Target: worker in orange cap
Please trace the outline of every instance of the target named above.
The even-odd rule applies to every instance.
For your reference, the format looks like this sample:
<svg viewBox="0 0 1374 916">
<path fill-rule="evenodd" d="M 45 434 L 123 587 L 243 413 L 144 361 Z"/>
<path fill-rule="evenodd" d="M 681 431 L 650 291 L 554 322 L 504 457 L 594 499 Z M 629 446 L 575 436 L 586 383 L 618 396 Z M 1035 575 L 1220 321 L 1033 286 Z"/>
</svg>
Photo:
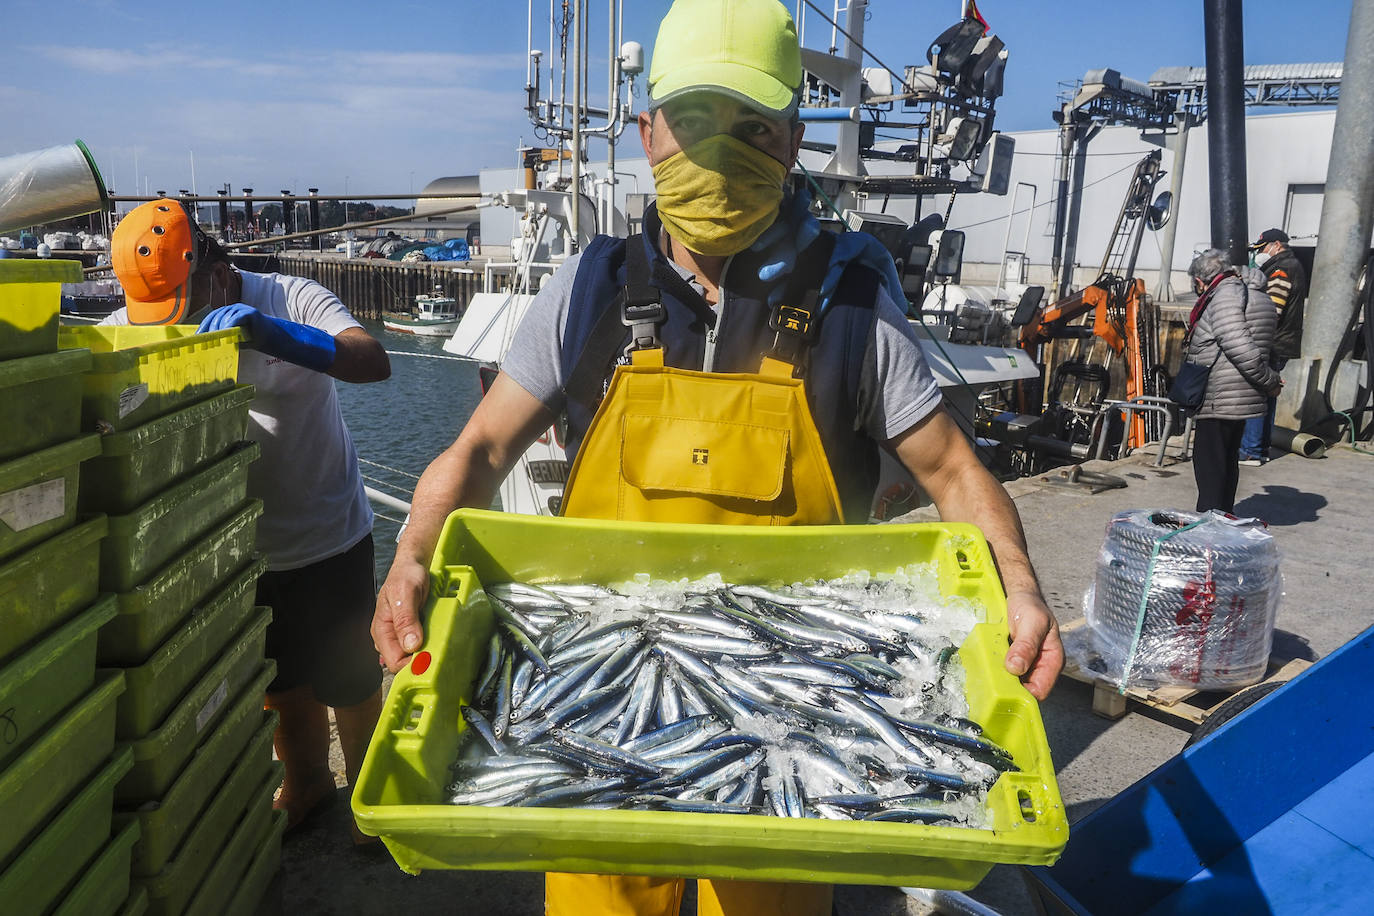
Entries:
<svg viewBox="0 0 1374 916">
<path fill-rule="evenodd" d="M 389 360 L 380 343 L 365 331 L 331 291 L 308 279 L 238 270 L 218 243 L 201 231 L 178 201 L 163 198 L 137 207 L 122 219 L 111 238 L 111 263 L 124 288 L 127 304 L 104 323 L 153 325 L 199 322 L 201 331 L 240 326 L 248 336 L 240 356 L 238 381 L 257 387 L 249 414 L 248 437 L 260 444 L 261 456 L 249 469 L 248 493 L 265 504 L 257 529 L 257 550 L 268 558 L 269 569 L 259 581 L 255 601 L 274 610 L 267 636 L 267 653 L 277 664 L 276 678 L 268 687 L 267 704 L 280 714 L 274 745 L 284 768 L 283 789 L 275 805 L 288 811 L 288 830 L 299 828 L 333 803 L 338 795 L 328 759 L 330 738 L 328 708 L 334 708 L 349 783 L 354 782 L 380 711 L 380 676 L 368 629 L 375 593 L 371 508 L 362 486 L 357 457 L 339 407 L 333 379 L 363 383 L 389 378 Z"/>
</svg>

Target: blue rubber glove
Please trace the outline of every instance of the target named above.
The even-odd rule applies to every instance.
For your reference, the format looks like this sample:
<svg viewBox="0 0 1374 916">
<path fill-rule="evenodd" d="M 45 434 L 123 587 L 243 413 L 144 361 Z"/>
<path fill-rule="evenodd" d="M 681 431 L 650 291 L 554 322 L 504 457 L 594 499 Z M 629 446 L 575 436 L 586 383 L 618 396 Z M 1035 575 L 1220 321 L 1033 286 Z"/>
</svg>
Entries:
<svg viewBox="0 0 1374 916">
<path fill-rule="evenodd" d="M 875 237 L 863 232 L 849 231 L 838 236 L 830 261 L 830 265 L 822 282 L 818 297 L 819 310 L 823 313 L 828 306 L 842 274 L 850 264 L 856 264 L 873 270 L 878 273 L 889 296 L 900 308 L 905 309 L 906 298 L 892 256 Z"/>
<path fill-rule="evenodd" d="M 269 316 L 246 304 L 238 303 L 217 308 L 208 313 L 198 327 L 198 333 L 223 330 L 233 327 L 242 327 L 248 334 L 247 346 L 266 354 L 318 372 L 326 372 L 333 366 L 337 347 L 332 336 L 314 327 Z"/>
<path fill-rule="evenodd" d="M 762 252 L 762 263 L 758 273 L 760 280 L 772 284 L 768 297 L 769 305 L 776 305 L 783 295 L 787 278 L 795 265 L 797 255 L 811 244 L 821 231 L 820 224 L 810 212 L 810 194 L 803 190 L 784 199 L 778 219 L 750 247 L 751 252 Z"/>
<path fill-rule="evenodd" d="M 806 249 L 821 232 L 820 223 L 810 211 L 811 196 L 804 188 L 782 201 L 779 217 L 751 247 L 750 251 L 763 252 L 763 261 L 758 274 L 762 281 L 773 284 L 768 295 L 768 305 L 777 305 L 785 290 L 787 277 L 794 267 L 798 253 Z M 905 307 L 905 295 L 891 255 L 876 238 L 866 233 L 848 231 L 838 235 L 828 268 L 818 293 L 819 312 L 823 313 L 828 306 L 844 270 L 852 263 L 867 267 L 878 273 L 888 294 L 899 307 Z"/>
</svg>

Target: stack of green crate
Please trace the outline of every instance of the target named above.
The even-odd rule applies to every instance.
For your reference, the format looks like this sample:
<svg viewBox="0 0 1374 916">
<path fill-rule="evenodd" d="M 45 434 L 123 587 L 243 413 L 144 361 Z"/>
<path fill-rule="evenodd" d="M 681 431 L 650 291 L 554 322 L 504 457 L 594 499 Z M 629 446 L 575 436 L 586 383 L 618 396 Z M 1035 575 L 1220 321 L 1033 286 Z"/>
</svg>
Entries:
<svg viewBox="0 0 1374 916">
<path fill-rule="evenodd" d="M 116 824 L 137 832 L 127 865 L 135 890 L 146 898 L 146 912 L 154 916 L 224 912 L 232 893 L 196 898 L 216 875 L 251 894 L 253 864 L 270 879 L 279 858 L 279 835 L 270 830 L 272 796 L 281 774 L 270 753 L 276 715 L 263 711 L 263 697 L 275 667 L 263 657 L 270 610 L 254 607 L 255 585 L 266 564 L 252 552 L 261 502 L 246 496 L 248 468 L 260 449 L 243 440 L 253 389 L 236 385 L 238 330 L 199 335 L 189 326 L 168 327 L 70 327 L 61 329 L 61 346 L 92 350 L 92 367 L 82 375 L 82 424 L 101 431 L 101 453 L 81 467 L 81 509 L 106 515 L 108 530 L 97 559 L 100 589 L 114 593 L 115 610 L 98 635 L 97 659 L 101 668 L 120 671 L 126 687 L 115 708 L 115 733 L 132 760 L 113 788 Z"/>
<path fill-rule="evenodd" d="M 81 465 L 101 452 L 99 435 L 81 433 L 82 375 L 93 362 L 88 349 L 58 350 L 58 316 L 61 283 L 80 281 L 83 272 L 76 261 L 0 260 L 0 908 L 7 914 L 140 912 L 143 891 L 130 892 L 129 867 L 138 824 L 112 830 L 115 785 L 132 768 L 133 752 L 115 746 L 116 706 L 125 686 L 120 672 L 97 672 L 98 631 L 116 616 L 115 599 L 98 593 L 99 548 L 108 526 L 104 515 L 77 515 Z"/>
</svg>

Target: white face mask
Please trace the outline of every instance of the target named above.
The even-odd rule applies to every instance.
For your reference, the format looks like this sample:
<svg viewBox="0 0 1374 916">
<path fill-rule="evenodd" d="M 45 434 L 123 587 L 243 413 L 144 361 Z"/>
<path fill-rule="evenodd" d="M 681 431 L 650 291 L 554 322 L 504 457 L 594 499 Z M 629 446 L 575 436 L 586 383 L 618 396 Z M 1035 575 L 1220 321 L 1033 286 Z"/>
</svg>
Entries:
<svg viewBox="0 0 1374 916">
<path fill-rule="evenodd" d="M 1267 261 L 1271 259 L 1271 255 L 1265 252 L 1261 251 L 1254 256 L 1254 263 L 1256 267 L 1262 267 Z"/>
</svg>

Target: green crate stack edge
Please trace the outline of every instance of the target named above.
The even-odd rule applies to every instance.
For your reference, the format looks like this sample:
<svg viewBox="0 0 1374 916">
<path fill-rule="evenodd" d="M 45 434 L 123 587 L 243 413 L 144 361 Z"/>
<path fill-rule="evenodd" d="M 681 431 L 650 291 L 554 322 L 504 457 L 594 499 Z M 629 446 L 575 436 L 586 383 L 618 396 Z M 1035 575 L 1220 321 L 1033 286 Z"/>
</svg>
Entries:
<svg viewBox="0 0 1374 916">
<path fill-rule="evenodd" d="M 93 361 L 89 350 L 57 351 L 57 317 L 61 283 L 81 279 L 79 263 L 12 263 L 0 260 L 0 861 L 0 898 L 7 913 L 45 912 L 63 903 L 65 894 L 110 847 L 117 862 L 119 851 L 112 829 L 114 783 L 129 766 L 130 754 L 115 749 L 115 706 L 124 684 L 119 673 L 97 672 L 96 649 L 99 628 L 115 616 L 114 599 L 98 594 L 99 547 L 108 526 L 103 515 L 78 515 L 79 465 L 100 452 L 99 438 L 80 429 L 81 378 Z"/>
<path fill-rule="evenodd" d="M 184 374 L 184 392 L 162 395 L 160 411 L 133 427 L 111 420 L 100 457 L 83 468 L 83 508 L 107 512 L 110 530 L 102 547 L 100 585 L 119 594 L 120 612 L 101 634 L 98 662 L 122 672 L 127 686 L 116 713 L 116 737 L 133 752 L 133 765 L 114 790 L 115 826 L 139 831 L 129 865 L 132 887 L 146 895 L 149 916 L 221 912 L 229 898 L 192 899 L 213 875 L 227 872 L 230 882 L 249 882 L 254 853 L 272 848 L 271 805 L 281 774 L 270 753 L 275 717 L 263 710 L 262 698 L 275 670 L 263 657 L 270 612 L 254 605 L 255 585 L 266 564 L 253 554 L 254 532 L 262 504 L 246 497 L 248 467 L 257 456 L 258 446 L 242 441 L 253 389 L 208 383 L 203 374 L 176 365 L 176 353 L 157 345 L 151 368 L 132 381 L 101 367 L 102 354 L 96 353 L 96 374 L 120 384 L 145 382 L 145 373 L 162 381 Z M 92 404 L 123 404 L 122 391 L 90 390 L 83 414 L 92 420 Z M 274 874 L 280 852 L 269 864 Z"/>
<path fill-rule="evenodd" d="M 0 454 L 0 615 L 8 622 L 0 636 L 0 835 L 0 896 L 9 912 L 116 913 L 135 905 L 171 912 L 145 885 L 150 865 L 177 865 L 171 873 L 184 885 L 203 872 L 254 807 L 269 812 L 278 768 L 271 760 L 270 735 L 274 720 L 262 710 L 261 695 L 273 672 L 261 655 L 266 616 L 252 607 L 253 587 L 263 564 L 252 555 L 254 524 L 262 506 L 246 498 L 246 468 L 257 448 L 239 446 L 252 389 L 234 389 L 206 398 L 198 391 L 168 416 L 103 439 L 80 429 L 82 374 L 94 361 L 85 348 L 57 351 L 55 283 L 51 328 L 36 348 L 1 321 L 0 426 L 36 449 L 23 455 Z M 280 839 L 269 829 L 256 838 L 240 877 L 248 882 L 254 869 L 275 871 Z M 185 899 L 198 889 L 162 881 Z M 157 492 L 148 495 L 148 477 L 160 474 Z M 19 335 L 28 352 L 6 350 Z M 9 291 L 0 275 L 0 304 Z"/>
</svg>

